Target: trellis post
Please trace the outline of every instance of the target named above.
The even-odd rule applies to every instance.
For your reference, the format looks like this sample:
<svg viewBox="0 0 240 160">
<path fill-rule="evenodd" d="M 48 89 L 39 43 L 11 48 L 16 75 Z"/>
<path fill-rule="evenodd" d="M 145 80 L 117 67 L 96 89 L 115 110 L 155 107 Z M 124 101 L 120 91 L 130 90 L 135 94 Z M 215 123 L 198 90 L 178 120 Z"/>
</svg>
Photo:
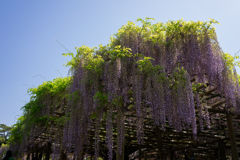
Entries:
<svg viewBox="0 0 240 160">
<path fill-rule="evenodd" d="M 170 150 L 170 160 L 175 160 L 175 152 L 172 150 Z"/>
<path fill-rule="evenodd" d="M 62 160 L 66 160 L 67 158 L 66 154 L 62 148 L 60 154 L 60 159 Z"/>
<path fill-rule="evenodd" d="M 30 154 L 28 152 L 26 159 L 26 160 L 30 160 Z"/>
<path fill-rule="evenodd" d="M 46 160 L 50 160 L 51 147 L 51 143 L 49 142 L 47 143 L 46 156 Z"/>
<path fill-rule="evenodd" d="M 38 157 L 38 152 L 39 152 L 37 148 L 35 155 L 35 157 L 39 158 Z"/>
<path fill-rule="evenodd" d="M 141 144 L 138 145 L 139 153 L 139 160 L 141 160 L 142 155 L 141 148 Z"/>
<path fill-rule="evenodd" d="M 147 152 L 145 152 L 144 155 L 144 160 L 147 160 Z"/>
<path fill-rule="evenodd" d="M 40 159 L 38 160 L 42 160 L 43 155 L 41 151 L 38 158 Z"/>
<path fill-rule="evenodd" d="M 162 131 L 159 129 L 157 129 L 157 140 L 158 150 L 159 156 L 159 160 L 163 160 L 163 144 L 162 135 Z"/>
<path fill-rule="evenodd" d="M 232 115 L 230 114 L 226 114 L 227 121 L 229 133 L 230 143 L 231 144 L 232 156 L 233 160 L 239 160 L 237 148 L 235 135 L 233 123 L 232 119 Z"/>
<path fill-rule="evenodd" d="M 217 147 L 215 150 L 214 148 L 215 159 L 219 159 L 218 151 Z"/>
<path fill-rule="evenodd" d="M 32 156 L 31 159 L 33 160 L 34 156 L 34 152 L 32 152 Z"/>
<path fill-rule="evenodd" d="M 225 147 L 224 141 L 222 140 L 221 139 L 218 143 L 219 152 L 220 160 L 226 160 Z"/>
</svg>

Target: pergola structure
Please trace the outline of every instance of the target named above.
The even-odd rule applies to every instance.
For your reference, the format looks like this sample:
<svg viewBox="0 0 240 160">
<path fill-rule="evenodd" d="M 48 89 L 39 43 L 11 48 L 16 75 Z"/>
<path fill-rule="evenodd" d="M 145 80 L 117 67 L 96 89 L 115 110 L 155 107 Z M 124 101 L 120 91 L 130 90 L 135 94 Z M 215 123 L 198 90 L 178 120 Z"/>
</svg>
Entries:
<svg viewBox="0 0 240 160">
<path fill-rule="evenodd" d="M 46 153 L 46 159 L 49 160 L 51 153 L 53 157 L 65 160 L 69 154 L 74 153 L 76 159 L 82 159 L 84 155 L 90 155 L 96 159 L 98 155 L 104 159 L 114 159 L 121 160 L 134 158 L 133 152 L 140 159 L 147 159 L 156 153 L 159 160 L 168 159 L 172 160 L 177 159 L 188 149 L 194 150 L 197 154 L 210 159 L 218 159 L 225 160 L 226 156 L 231 156 L 234 160 L 238 160 L 240 136 L 239 126 L 240 94 L 240 89 L 236 72 L 232 71 L 234 67 L 227 66 L 226 61 L 223 57 L 223 53 L 218 44 L 214 28 L 210 26 L 217 21 L 212 20 L 208 23 L 179 21 L 175 22 L 168 22 L 165 26 L 161 23 L 154 25 L 148 22 L 149 18 L 139 20 L 144 26 L 138 27 L 131 22 L 121 28 L 112 41 L 108 48 L 101 46 L 99 50 L 95 52 L 94 48 L 83 46 L 77 49 L 76 57 L 71 53 L 67 53 L 73 56 L 73 60 L 68 63 L 71 67 L 73 77 L 69 88 L 65 91 L 73 98 L 59 100 L 49 98 L 51 94 L 41 94 L 46 92 L 41 89 L 37 106 L 43 106 L 37 115 L 44 116 L 45 110 L 52 110 L 50 117 L 63 117 L 67 115 L 70 120 L 59 125 L 50 120 L 47 126 L 43 125 L 33 126 L 32 132 L 24 140 L 28 141 L 23 148 L 25 153 L 34 157 L 34 153 Z M 59 95 L 55 93 L 56 98 Z"/>
</svg>

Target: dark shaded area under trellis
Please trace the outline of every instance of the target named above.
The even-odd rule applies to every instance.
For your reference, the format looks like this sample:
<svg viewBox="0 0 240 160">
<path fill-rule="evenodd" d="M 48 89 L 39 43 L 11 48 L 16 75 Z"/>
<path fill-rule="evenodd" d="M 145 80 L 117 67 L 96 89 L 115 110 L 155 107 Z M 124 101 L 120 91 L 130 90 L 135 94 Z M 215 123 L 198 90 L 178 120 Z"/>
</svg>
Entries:
<svg viewBox="0 0 240 160">
<path fill-rule="evenodd" d="M 144 145 L 141 145 L 141 148 L 146 148 L 146 150 L 141 153 L 143 157 L 146 156 L 150 157 L 151 153 L 154 153 L 158 155 L 163 153 L 164 158 L 168 157 L 172 160 L 175 158 L 170 156 L 176 151 L 181 155 L 188 149 L 193 149 L 197 153 L 207 157 L 211 157 L 220 158 L 224 159 L 224 156 L 231 156 L 232 152 L 231 153 L 232 148 L 230 140 L 235 133 L 236 143 L 237 141 L 237 150 L 240 151 L 240 132 L 233 128 L 234 132 L 229 131 L 229 128 L 226 124 L 228 119 L 231 124 L 231 118 L 233 123 L 239 123 L 239 116 L 231 116 L 231 114 L 226 114 L 223 109 L 224 109 L 224 100 L 213 103 L 208 109 L 211 115 L 217 116 L 211 121 L 216 122 L 211 124 L 211 129 L 201 132 L 198 123 L 198 132 L 197 137 L 200 140 L 195 141 L 191 130 L 184 130 L 178 133 L 171 128 L 167 127 L 165 132 L 161 132 L 157 131 L 156 126 L 152 125 L 151 119 L 145 118 L 144 123 Z M 136 135 L 130 132 L 137 129 L 133 126 L 126 126 L 125 147 L 125 159 L 127 159 L 130 154 L 138 150 L 139 146 L 136 140 Z M 43 136 L 49 134 L 51 130 L 44 130 L 35 138 L 33 148 L 26 150 L 26 154 L 34 152 L 37 153 L 51 153 L 51 150 L 47 149 L 46 145 L 42 147 L 36 147 L 42 143 L 47 143 L 49 140 L 48 136 Z M 100 141 L 100 156 L 107 160 L 107 150 L 104 140 L 106 133 L 102 127 L 100 134 L 102 136 L 103 140 Z M 93 126 L 91 132 L 91 144 L 89 148 L 87 153 L 94 155 L 94 128 Z M 204 88 L 203 90 L 205 93 L 206 99 L 211 100 L 209 99 L 215 95 L 213 88 L 208 90 Z M 134 117 L 135 110 L 131 110 L 124 114 L 128 117 Z M 52 128 L 51 134 L 53 137 L 55 132 L 62 132 L 62 128 Z M 158 133 L 162 133 L 162 143 L 158 138 Z M 117 134 L 113 135 L 116 143 Z M 59 116 L 64 113 L 58 113 L 54 113 Z M 59 138 L 58 145 L 61 145 Z M 194 112 L 198 112 L 197 108 Z M 138 154 L 135 156 L 138 157 Z M 162 151 L 162 153 L 158 151 Z"/>
</svg>

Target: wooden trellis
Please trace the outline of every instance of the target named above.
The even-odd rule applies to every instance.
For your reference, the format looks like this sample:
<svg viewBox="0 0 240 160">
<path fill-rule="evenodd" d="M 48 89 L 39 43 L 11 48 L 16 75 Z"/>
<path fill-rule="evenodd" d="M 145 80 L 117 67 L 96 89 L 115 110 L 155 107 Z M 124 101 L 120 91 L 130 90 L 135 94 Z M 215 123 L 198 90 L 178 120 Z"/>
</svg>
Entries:
<svg viewBox="0 0 240 160">
<path fill-rule="evenodd" d="M 140 151 L 138 156 L 140 160 L 143 155 L 146 157 L 152 153 L 156 153 L 163 158 L 169 157 L 171 160 L 175 159 L 174 152 L 179 151 L 183 151 L 187 149 L 192 149 L 204 155 L 214 155 L 216 159 L 218 157 L 225 160 L 226 150 L 230 150 L 232 154 L 233 159 L 237 159 L 240 148 L 240 131 L 232 124 L 236 122 L 239 126 L 240 121 L 239 116 L 235 116 L 232 112 L 228 113 L 224 110 L 225 102 L 224 98 L 219 98 L 219 94 L 215 93 L 215 89 L 210 89 L 210 87 L 201 87 L 199 88 L 204 94 L 200 95 L 208 102 L 208 109 L 212 122 L 219 122 L 217 123 L 211 123 L 211 128 L 200 132 L 200 127 L 198 123 L 198 129 L 197 140 L 193 140 L 193 135 L 191 130 L 185 130 L 178 132 L 170 127 L 166 127 L 166 131 L 160 131 L 160 129 L 153 124 L 152 119 L 149 118 L 144 118 L 144 144 L 139 146 L 136 136 L 136 126 L 132 125 L 129 125 L 129 118 L 133 119 L 136 117 L 134 108 L 128 109 L 125 113 L 125 140 L 124 144 L 125 152 L 124 156 L 117 155 L 117 160 L 126 159 L 130 153 L 138 150 Z M 52 143 L 49 143 L 49 138 L 54 140 L 54 144 L 51 145 L 61 145 L 61 136 L 57 138 L 53 136 L 58 136 L 62 134 L 63 126 L 58 126 L 58 128 L 43 128 L 41 133 L 37 136 L 35 138 L 33 143 L 35 147 L 29 148 L 24 152 L 29 153 L 38 151 L 48 153 L 48 157 L 51 152 L 50 148 L 46 148 Z M 105 121 L 102 121 L 103 127 L 100 128 L 100 154 L 103 158 L 105 153 L 107 155 L 107 150 L 105 142 L 106 131 L 105 130 Z M 94 124 L 89 131 L 90 135 L 90 145 L 85 148 L 85 153 L 93 155 L 94 153 L 94 143 L 95 135 Z M 117 140 L 117 134 L 113 134 L 115 148 Z M 64 115 L 64 112 L 56 112 L 55 115 L 60 116 Z M 146 150 L 141 152 L 141 148 L 145 148 Z M 62 157 L 64 157 L 64 151 L 62 150 Z M 195 108 L 195 113 L 199 111 Z M 151 115 L 147 112 L 147 117 Z M 42 147 L 36 147 L 40 145 L 41 143 Z M 71 149 L 75 149 L 73 145 Z"/>
</svg>

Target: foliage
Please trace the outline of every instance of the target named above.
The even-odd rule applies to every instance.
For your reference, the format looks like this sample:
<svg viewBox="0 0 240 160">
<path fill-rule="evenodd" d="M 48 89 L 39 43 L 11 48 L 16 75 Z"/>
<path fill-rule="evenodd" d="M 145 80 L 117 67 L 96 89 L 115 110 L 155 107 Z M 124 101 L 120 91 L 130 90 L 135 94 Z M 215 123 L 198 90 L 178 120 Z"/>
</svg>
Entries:
<svg viewBox="0 0 240 160">
<path fill-rule="evenodd" d="M 60 112 L 59 108 L 63 110 L 66 106 L 65 102 L 67 97 L 67 88 L 71 81 L 71 77 L 66 77 L 64 78 L 57 78 L 52 81 L 44 82 L 36 88 L 32 88 L 28 89 L 28 92 L 31 96 L 30 101 L 21 108 L 23 111 L 23 116 L 19 117 L 16 124 L 14 124 L 11 130 L 11 134 L 8 142 L 13 150 L 17 150 L 20 154 L 23 149 L 31 142 L 33 137 L 41 132 L 42 127 L 50 127 L 53 125 L 62 125 L 67 120 L 68 114 L 61 117 L 58 117 L 55 112 L 57 111 Z"/>
<path fill-rule="evenodd" d="M 223 57 L 226 61 L 227 66 L 231 69 L 229 70 L 232 70 L 232 72 L 235 66 L 240 67 L 240 61 L 234 61 L 240 58 L 239 57 L 238 55 L 233 56 L 228 53 L 224 53 L 223 55 L 225 56 Z"/>
<path fill-rule="evenodd" d="M 11 130 L 11 134 L 8 141 L 9 144 L 17 143 L 21 143 L 22 139 L 22 136 L 21 131 L 24 131 L 25 126 L 26 126 L 25 124 L 26 120 L 24 116 L 22 116 L 18 118 L 16 123 L 13 126 Z"/>
<path fill-rule="evenodd" d="M 239 59 L 239 56 L 237 55 L 233 56 L 228 53 L 223 53 L 223 57 L 226 61 L 226 65 L 227 65 L 231 72 L 232 78 L 236 78 L 234 76 L 234 71 L 235 67 L 240 67 L 240 61 L 235 61 Z M 240 83 L 240 75 L 238 74 L 237 75 L 239 85 Z"/>
<path fill-rule="evenodd" d="M 0 124 L 0 148 L 2 144 L 7 144 L 7 141 L 11 133 L 10 131 L 11 129 L 12 128 L 4 124 Z"/>
<path fill-rule="evenodd" d="M 185 33 L 189 34 L 193 33 L 197 33 L 199 35 L 204 34 L 202 33 L 207 32 L 212 38 L 215 34 L 215 29 L 212 24 L 219 24 L 218 22 L 211 18 L 209 22 L 205 21 L 206 22 L 197 21 L 199 22 L 189 21 L 190 22 L 183 21 L 183 19 L 175 21 L 168 21 L 168 22 L 164 24 L 161 22 L 155 23 L 157 24 L 153 24 L 148 20 L 153 20 L 155 19 L 146 17 L 144 20 L 140 18 L 138 18 L 136 22 L 138 22 L 138 21 L 142 23 L 141 27 L 137 26 L 136 23 L 135 23 L 128 21 L 128 23 L 127 24 L 122 26 L 118 31 L 118 33 L 114 34 L 115 37 L 111 36 L 111 42 L 108 46 L 113 46 L 117 40 L 126 34 L 127 34 L 131 32 L 135 32 L 139 33 L 140 32 L 142 36 L 143 36 L 145 40 L 150 40 L 154 42 L 155 43 L 162 43 L 166 45 L 170 45 L 172 41 L 166 42 L 162 40 L 168 37 L 172 37 L 177 36 L 178 38 Z"/>
<path fill-rule="evenodd" d="M 52 96 L 56 96 L 55 95 L 59 96 L 63 96 L 63 92 L 67 89 L 66 88 L 70 83 L 71 77 L 66 77 L 62 78 L 57 78 L 52 81 L 44 81 L 42 84 L 35 88 L 36 87 L 30 88 L 29 87 L 28 92 L 31 96 L 32 94 L 31 100 L 35 100 L 45 94 L 48 93 Z"/>
<path fill-rule="evenodd" d="M 0 158 L 3 159 L 3 157 L 6 153 L 9 148 L 9 145 L 7 144 L 2 144 L 2 146 L 0 146 Z"/>
<path fill-rule="evenodd" d="M 39 115 L 42 111 L 46 110 L 48 106 L 47 105 L 48 102 L 50 97 L 54 97 L 55 100 L 60 100 L 65 98 L 66 96 L 66 89 L 67 87 L 70 83 L 71 78 L 69 77 L 65 77 L 67 78 L 57 78 L 52 81 L 44 82 L 36 88 L 32 88 L 28 89 L 28 93 L 30 93 L 31 97 L 31 101 L 21 108 L 22 111 L 23 109 L 23 117 L 26 117 L 24 118 L 20 118 L 20 123 L 23 119 L 27 119 L 28 123 L 41 124 L 48 125 L 50 121 L 54 120 L 55 118 L 50 115 L 52 114 L 45 114 Z M 50 112 L 51 113 L 54 106 L 49 106 Z M 59 105 L 58 101 L 55 105 Z"/>
</svg>

